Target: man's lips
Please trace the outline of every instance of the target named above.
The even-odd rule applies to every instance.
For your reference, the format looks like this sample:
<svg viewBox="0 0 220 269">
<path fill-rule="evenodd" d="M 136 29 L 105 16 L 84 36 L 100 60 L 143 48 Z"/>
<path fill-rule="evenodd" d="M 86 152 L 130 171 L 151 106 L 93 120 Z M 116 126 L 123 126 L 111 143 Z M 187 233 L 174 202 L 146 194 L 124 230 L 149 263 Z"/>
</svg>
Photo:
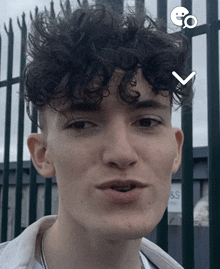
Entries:
<svg viewBox="0 0 220 269">
<path fill-rule="evenodd" d="M 95 187 L 102 190 L 103 190 L 111 188 L 120 188 L 127 187 L 129 186 L 133 188 L 137 187 L 138 188 L 142 188 L 147 187 L 147 184 L 136 180 L 127 179 L 129 180 L 119 179 L 113 179 L 115 180 L 110 180 L 106 182 L 100 184 Z"/>
<path fill-rule="evenodd" d="M 130 204 L 136 202 L 142 197 L 143 191 L 144 188 L 147 187 L 147 184 L 140 181 L 128 179 L 129 180 L 119 179 L 113 179 L 115 180 L 110 180 L 100 184 L 95 187 L 100 190 L 103 194 L 104 192 L 104 197 L 112 203 L 117 204 Z"/>
</svg>

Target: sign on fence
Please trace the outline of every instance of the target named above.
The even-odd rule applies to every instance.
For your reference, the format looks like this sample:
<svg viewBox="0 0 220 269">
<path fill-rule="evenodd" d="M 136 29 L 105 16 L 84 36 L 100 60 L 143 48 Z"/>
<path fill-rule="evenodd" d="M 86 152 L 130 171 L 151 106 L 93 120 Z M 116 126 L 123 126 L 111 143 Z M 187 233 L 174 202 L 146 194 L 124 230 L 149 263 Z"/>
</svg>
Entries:
<svg viewBox="0 0 220 269">
<path fill-rule="evenodd" d="M 181 184 L 182 183 L 173 183 L 171 186 L 171 190 L 169 199 L 168 204 L 168 212 L 174 212 L 178 213 L 182 212 L 182 205 L 181 207 L 182 201 Z"/>
</svg>

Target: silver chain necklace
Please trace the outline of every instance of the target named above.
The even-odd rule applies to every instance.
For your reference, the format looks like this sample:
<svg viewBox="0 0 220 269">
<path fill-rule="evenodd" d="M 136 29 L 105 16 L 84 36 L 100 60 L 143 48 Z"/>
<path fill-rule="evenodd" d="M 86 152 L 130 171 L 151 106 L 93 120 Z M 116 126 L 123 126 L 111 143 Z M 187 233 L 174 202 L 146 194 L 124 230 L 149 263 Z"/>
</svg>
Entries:
<svg viewBox="0 0 220 269">
<path fill-rule="evenodd" d="M 44 269 L 48 269 L 48 268 L 45 257 L 44 252 L 43 244 L 44 234 L 41 239 L 40 248 L 41 253 L 40 260 L 42 265 Z M 141 265 L 141 269 L 145 269 L 141 256 L 140 257 Z"/>
<path fill-rule="evenodd" d="M 43 244 L 44 234 L 41 239 L 40 248 L 41 253 L 40 260 L 42 265 L 44 269 L 48 269 L 48 267 L 46 263 L 44 252 L 43 248 Z"/>
</svg>

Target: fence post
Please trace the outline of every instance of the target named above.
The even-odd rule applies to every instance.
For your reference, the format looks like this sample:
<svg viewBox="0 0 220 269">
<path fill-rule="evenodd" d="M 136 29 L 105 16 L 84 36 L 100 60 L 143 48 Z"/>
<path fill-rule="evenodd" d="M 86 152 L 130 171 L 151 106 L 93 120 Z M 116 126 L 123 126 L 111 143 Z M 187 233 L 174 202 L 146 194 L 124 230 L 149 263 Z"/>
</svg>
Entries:
<svg viewBox="0 0 220 269">
<path fill-rule="evenodd" d="M 107 4 L 112 7 L 113 10 L 115 10 L 120 13 L 123 14 L 124 10 L 124 0 L 96 0 L 96 4 L 103 4 L 101 3 Z"/>
<path fill-rule="evenodd" d="M 36 180 L 37 176 L 37 172 L 33 164 L 32 160 L 31 159 L 30 166 L 30 189 L 29 208 L 29 224 L 31 224 L 36 221 L 37 217 L 37 185 Z M 32 115 L 34 122 L 32 121 L 31 133 L 37 133 L 37 125 L 34 123 L 35 122 L 37 123 L 37 113 L 36 109 L 32 109 Z"/>
<path fill-rule="evenodd" d="M 45 193 L 44 210 L 44 215 L 51 215 L 52 199 L 52 178 L 46 178 L 45 181 Z"/>
<path fill-rule="evenodd" d="M 166 210 L 161 221 L 160 222 L 157 226 L 156 229 L 156 241 L 157 245 L 161 247 L 164 251 L 168 252 L 168 213 L 167 208 Z M 163 20 L 166 26 L 167 19 L 167 0 L 157 0 L 157 7 L 158 5 L 157 12 L 157 17 Z M 166 27 L 165 27 L 164 31 L 166 31 Z"/>
<path fill-rule="evenodd" d="M 145 0 L 135 0 L 135 7 L 136 15 L 142 18 L 143 17 L 145 16 Z"/>
<path fill-rule="evenodd" d="M 194 183 L 193 174 L 193 144 L 192 135 L 193 131 L 192 124 L 192 103 L 182 109 L 182 129 L 184 133 L 184 140 L 182 160 L 182 264 L 185 269 L 194 269 L 194 230 L 193 207 L 193 181 Z M 190 15 L 192 13 L 192 0 L 182 0 L 182 6 L 188 9 Z M 192 45 L 192 39 L 187 28 L 183 29 L 183 31 L 188 38 L 190 45 Z M 190 56 L 188 63 L 188 67 L 191 72 L 192 70 L 192 50 Z"/>
<path fill-rule="evenodd" d="M 0 80 L 1 78 L 1 56 L 2 46 L 2 42 L 1 33 L 0 36 Z"/>
<path fill-rule="evenodd" d="M 220 221 L 220 143 L 219 120 L 219 66 L 218 51 L 219 47 L 218 36 L 218 0 L 206 0 L 207 10 L 207 21 L 208 25 L 207 42 L 207 59 L 208 71 L 207 75 L 208 91 L 208 146 L 209 184 L 209 229 L 210 258 L 210 269 L 216 269 L 220 267 L 220 231 L 219 227 Z"/>
<path fill-rule="evenodd" d="M 20 82 L 19 95 L 20 93 L 19 100 L 18 125 L 18 132 L 17 153 L 17 167 L 16 188 L 16 195 L 15 214 L 15 218 L 14 237 L 17 237 L 21 232 L 21 222 L 22 192 L 22 188 L 23 166 L 23 156 L 24 124 L 24 100 L 22 94 L 23 96 L 24 90 L 24 84 L 22 79 L 22 75 L 25 65 L 26 61 L 26 57 L 25 53 L 26 48 L 27 30 L 25 20 L 25 15 L 23 12 L 22 19 L 22 26 L 20 23 L 18 18 L 18 25 L 21 31 L 21 45 L 20 66 Z"/>
<path fill-rule="evenodd" d="M 5 30 L 8 36 L 8 52 L 7 73 L 7 83 L 6 104 L 5 125 L 5 138 L 4 159 L 4 165 L 3 186 L 3 191 L 2 212 L 1 242 L 7 241 L 7 235 L 8 213 L 8 200 L 9 178 L 9 165 L 10 149 L 10 145 L 11 123 L 11 107 L 12 83 L 13 61 L 13 55 L 14 37 L 12 25 L 12 19 L 10 19 L 9 24 L 9 29 L 8 31 L 5 24 Z"/>
</svg>

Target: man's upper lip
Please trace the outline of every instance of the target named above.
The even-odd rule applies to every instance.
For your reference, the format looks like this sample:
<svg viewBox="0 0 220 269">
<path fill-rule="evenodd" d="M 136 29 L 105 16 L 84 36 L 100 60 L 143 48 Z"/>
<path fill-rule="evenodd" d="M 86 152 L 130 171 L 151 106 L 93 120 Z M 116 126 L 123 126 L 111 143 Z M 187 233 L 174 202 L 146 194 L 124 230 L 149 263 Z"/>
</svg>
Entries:
<svg viewBox="0 0 220 269">
<path fill-rule="evenodd" d="M 132 185 L 139 188 L 143 188 L 147 186 L 147 184 L 136 180 L 132 180 L 128 179 L 129 180 L 119 179 L 113 179 L 115 180 L 110 180 L 100 184 L 96 186 L 99 189 L 103 190 L 113 187 L 125 187 L 129 185 Z"/>
</svg>

